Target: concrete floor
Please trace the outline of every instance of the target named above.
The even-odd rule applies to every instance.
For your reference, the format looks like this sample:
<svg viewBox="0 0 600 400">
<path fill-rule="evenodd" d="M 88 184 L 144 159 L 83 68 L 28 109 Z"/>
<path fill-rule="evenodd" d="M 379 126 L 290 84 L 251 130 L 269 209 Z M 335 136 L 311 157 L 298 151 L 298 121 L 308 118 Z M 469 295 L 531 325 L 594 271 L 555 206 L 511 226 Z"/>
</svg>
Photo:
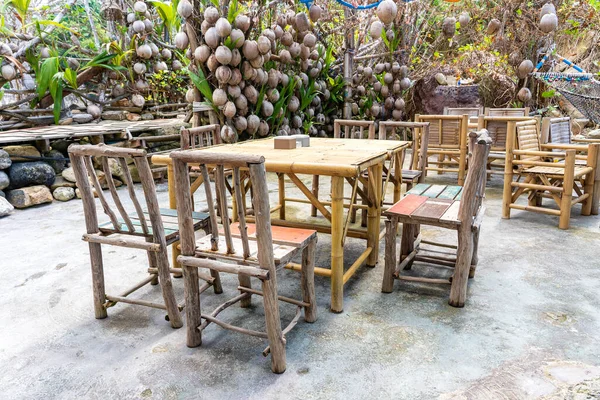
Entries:
<svg viewBox="0 0 600 400">
<path fill-rule="evenodd" d="M 0 221 L 0 358 L 0 399 L 164 399 L 209 398 L 213 399 L 370 398 L 419 399 L 577 399 L 600 398 L 600 217 L 581 217 L 576 206 L 570 231 L 557 229 L 558 218 L 516 211 L 512 220 L 500 219 L 501 182 L 494 178 L 487 192 L 487 210 L 481 233 L 480 262 L 476 278 L 470 281 L 467 306 L 460 310 L 446 305 L 449 289 L 396 282 L 394 293 L 382 295 L 383 241 L 377 268 L 362 268 L 345 288 L 345 311 L 340 314 L 329 313 L 330 292 L 328 279 L 317 277 L 319 319 L 313 324 L 301 322 L 288 336 L 286 373 L 279 375 L 271 374 L 268 360 L 261 356 L 265 341 L 212 326 L 205 331 L 203 347 L 192 349 L 185 347 L 185 329 L 173 330 L 158 310 L 124 304 L 109 309 L 109 318 L 97 321 L 93 316 L 88 249 L 80 239 L 84 229 L 82 206 L 77 200 L 20 211 Z M 104 255 L 108 292 L 116 293 L 145 275 L 146 255 L 139 250 L 105 247 Z M 221 315 L 233 322 L 243 321 L 246 327 L 261 329 L 262 308 L 257 298 L 251 311 L 233 307 Z M 234 295 L 238 280 L 228 275 L 224 279 L 225 295 L 205 292 L 202 306 L 213 307 Z M 298 274 L 284 270 L 279 280 L 282 295 L 299 294 Z M 329 237 L 320 234 L 317 265 L 329 267 Z M 346 264 L 362 250 L 364 242 L 348 239 Z M 139 293 L 149 300 L 161 300 L 158 287 L 146 287 Z M 159 185 L 159 202 L 167 204 L 166 185 Z M 293 317 L 293 307 L 281 306 L 285 322 Z M 455 240 L 451 232 L 426 231 L 429 237 L 449 233 L 448 242 Z M 174 280 L 179 298 L 183 296 L 182 280 Z M 432 272 L 417 266 L 415 273 Z"/>
</svg>

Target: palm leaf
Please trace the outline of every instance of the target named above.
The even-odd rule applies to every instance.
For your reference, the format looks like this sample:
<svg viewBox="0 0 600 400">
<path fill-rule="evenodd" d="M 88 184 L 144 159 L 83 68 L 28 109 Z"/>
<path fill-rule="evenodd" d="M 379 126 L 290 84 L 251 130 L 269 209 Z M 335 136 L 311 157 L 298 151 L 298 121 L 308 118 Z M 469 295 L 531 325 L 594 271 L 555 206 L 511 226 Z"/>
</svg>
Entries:
<svg viewBox="0 0 600 400">
<path fill-rule="evenodd" d="M 212 105 L 213 100 L 212 95 L 212 90 L 201 69 L 199 69 L 197 74 L 188 69 L 188 74 L 190 78 L 196 87 L 201 93 L 205 99 L 209 101 Z"/>
</svg>

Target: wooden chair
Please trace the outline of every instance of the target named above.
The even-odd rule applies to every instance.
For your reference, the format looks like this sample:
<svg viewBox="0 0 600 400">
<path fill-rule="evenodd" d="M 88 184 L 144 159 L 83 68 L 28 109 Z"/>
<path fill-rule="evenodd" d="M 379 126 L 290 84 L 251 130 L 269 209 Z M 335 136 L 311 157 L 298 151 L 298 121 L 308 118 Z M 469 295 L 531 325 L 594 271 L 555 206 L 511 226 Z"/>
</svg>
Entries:
<svg viewBox="0 0 600 400">
<path fill-rule="evenodd" d="M 486 107 L 484 111 L 484 115 L 489 116 L 502 116 L 525 117 L 529 116 L 529 111 L 530 111 L 529 107 L 519 108 L 490 108 Z"/>
<path fill-rule="evenodd" d="M 297 322 L 304 308 L 304 321 L 313 322 L 317 319 L 317 312 L 314 288 L 314 266 L 317 231 L 291 228 L 271 227 L 269 197 L 263 156 L 229 156 L 197 150 L 172 153 L 181 240 L 181 255 L 177 258 L 184 271 L 187 324 L 187 346 L 192 347 L 201 346 L 202 332 L 210 323 L 238 332 L 267 339 L 269 343 L 263 354 L 271 353 L 271 370 L 276 373 L 283 373 L 286 368 L 285 336 Z M 188 170 L 190 164 L 198 165 L 205 182 L 209 182 L 207 165 L 215 168 L 215 185 L 219 198 L 219 208 L 221 212 L 221 226 L 216 225 L 218 217 L 215 209 L 211 185 L 204 184 L 210 218 L 211 234 L 196 240 L 191 222 L 192 210 Z M 219 306 L 211 313 L 202 313 L 197 278 L 199 268 L 207 268 L 215 273 L 230 273 L 238 275 L 240 294 Z M 252 294 L 262 296 L 265 309 L 266 333 L 234 326 L 216 318 L 222 310 L 240 301 L 242 307 L 249 307 Z M 234 197 L 242 204 L 242 191 L 240 179 L 240 169 L 247 169 L 254 189 L 252 200 L 255 212 L 255 224 L 248 224 L 242 208 L 237 209 L 239 222 L 230 226 L 224 171 L 225 167 L 232 168 Z M 276 271 L 284 267 L 294 256 L 302 252 L 302 272 L 301 277 L 302 301 L 278 295 Z M 297 312 L 290 324 L 282 330 L 280 321 L 278 300 L 297 306 Z M 259 278 L 263 290 L 252 289 L 250 278 Z"/>
<path fill-rule="evenodd" d="M 95 316 L 100 319 L 107 317 L 107 309 L 120 302 L 141 305 L 165 310 L 172 327 L 177 328 L 182 326 L 180 311 L 173 290 L 171 279 L 169 264 L 167 253 L 167 246 L 177 241 L 179 237 L 176 211 L 171 209 L 161 209 L 158 204 L 154 182 L 145 150 L 120 148 L 101 145 L 71 145 L 68 151 L 83 202 L 87 233 L 83 235 L 83 240 L 89 243 L 91 263 Z M 150 276 L 118 295 L 108 295 L 105 290 L 104 269 L 101 248 L 103 244 L 147 250 Z M 160 283 L 165 304 L 159 304 L 143 300 L 133 299 L 127 296 L 149 283 L 155 284 Z M 111 173 L 110 162 L 116 163 L 122 170 L 129 198 L 133 204 L 134 212 L 128 213 L 118 191 Z M 138 170 L 147 209 L 143 208 L 136 195 L 127 162 L 131 158 Z M 190 217 L 189 224 L 194 231 L 201 229 L 208 230 L 208 214 L 194 213 Z M 102 190 L 98 174 L 93 165 L 92 156 L 100 164 L 116 211 L 112 208 Z M 109 222 L 99 224 L 94 197 L 98 197 L 104 212 L 109 218 Z M 202 290 L 206 290 L 213 283 L 215 292 L 221 292 L 220 283 L 209 276 Z"/>
<path fill-rule="evenodd" d="M 180 132 L 181 138 L 181 149 L 191 149 L 207 147 L 220 144 L 222 143 L 220 135 L 220 128 L 219 124 L 212 124 L 188 129 L 182 128 Z"/>
<path fill-rule="evenodd" d="M 483 115 L 484 111 L 483 107 L 444 107 L 443 112 L 444 115 L 462 115 L 466 114 L 469 115 L 469 129 L 477 129 L 477 118 L 479 115 Z"/>
<path fill-rule="evenodd" d="M 492 141 L 491 149 L 488 157 L 487 168 L 489 177 L 493 174 L 504 175 L 504 167 L 506 156 L 506 144 L 508 128 L 508 123 L 512 121 L 516 122 L 536 120 L 539 124 L 540 120 L 539 117 L 535 117 L 508 115 L 496 115 L 490 116 L 481 114 L 478 118 L 477 130 L 486 129 Z M 516 110 L 514 109 L 506 109 L 509 110 Z M 501 111 L 496 112 L 501 114 Z"/>
<path fill-rule="evenodd" d="M 540 145 L 539 126 L 535 120 L 519 122 L 509 122 L 506 149 L 506 157 L 504 182 L 502 216 L 506 219 L 510 218 L 511 209 L 530 211 L 559 216 L 559 229 L 569 229 L 571 210 L 572 206 L 578 203 L 582 203 L 582 215 L 590 215 L 593 203 L 594 182 L 598 155 L 598 144 L 590 144 L 589 147 L 572 145 Z M 558 206 L 558 210 L 542 207 L 542 198 L 551 198 Z M 528 195 L 528 205 L 516 204 L 518 198 L 524 195 Z M 577 165 L 577 159 L 585 161 L 585 165 Z M 587 152 L 587 155 L 576 155 L 577 151 Z M 562 152 L 555 151 L 562 148 Z M 573 192 L 577 195 L 574 199 Z M 517 179 L 513 181 L 515 174 Z"/>
<path fill-rule="evenodd" d="M 427 154 L 429 139 L 429 123 L 390 121 L 379 121 L 379 133 L 378 135 L 380 140 L 388 140 L 387 130 L 390 128 L 394 129 L 399 128 L 412 130 L 412 149 L 411 158 L 409 163 L 410 169 L 401 169 L 401 182 L 406 184 L 407 190 L 409 190 L 417 183 L 422 183 L 426 175 L 427 159 Z M 396 170 L 389 170 L 393 183 L 396 176 Z M 406 130 L 403 130 L 403 140 L 407 140 Z M 395 196 L 394 203 L 401 199 Z M 400 163 L 404 166 L 404 160 Z"/>
<path fill-rule="evenodd" d="M 469 121 L 469 116 L 465 114 L 463 115 L 415 115 L 415 122 L 430 122 L 430 131 L 427 155 L 428 157 L 437 156 L 437 161 L 428 160 L 427 171 L 437 171 L 439 175 L 448 172 L 456 172 L 458 176 L 458 184 L 463 185 L 466 172 L 467 162 L 467 136 Z"/>
<path fill-rule="evenodd" d="M 456 307 L 463 307 L 466 299 L 468 277 L 473 277 L 478 260 L 477 253 L 480 227 L 484 213 L 482 202 L 485 190 L 485 162 L 491 141 L 486 130 L 469 133 L 470 146 L 473 150 L 464 187 L 420 184 L 408 192 L 406 196 L 383 214 L 387 216 L 385 240 L 385 266 L 381 292 L 388 293 L 393 290 L 394 278 L 405 281 L 438 284 L 451 284 L 449 304 Z M 439 279 L 401 275 L 402 270 L 411 268 L 413 261 L 420 261 L 455 268 L 451 279 Z M 458 230 L 458 246 L 422 240 L 419 234 L 421 224 Z M 397 226 L 399 222 L 403 224 L 400 251 L 400 264 L 396 255 L 396 244 Z M 423 244 L 435 246 L 446 250 L 450 248 L 457 249 L 455 253 L 437 251 L 424 253 Z"/>
<path fill-rule="evenodd" d="M 554 144 L 572 144 L 571 125 L 570 117 L 562 117 L 558 118 L 544 117 L 542 120 L 540 142 L 543 144 L 553 143 Z"/>
</svg>

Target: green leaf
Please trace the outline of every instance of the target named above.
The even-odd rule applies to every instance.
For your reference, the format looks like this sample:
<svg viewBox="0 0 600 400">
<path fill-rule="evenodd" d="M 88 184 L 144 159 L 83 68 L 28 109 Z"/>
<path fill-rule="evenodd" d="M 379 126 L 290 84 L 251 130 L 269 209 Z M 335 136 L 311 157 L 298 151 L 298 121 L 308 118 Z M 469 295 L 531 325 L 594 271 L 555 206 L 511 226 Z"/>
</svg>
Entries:
<svg viewBox="0 0 600 400">
<path fill-rule="evenodd" d="M 63 89 L 63 73 L 56 73 L 51 82 L 49 87 L 51 96 L 52 96 L 54 103 L 53 111 L 55 124 L 59 124 L 58 123 L 60 119 L 60 114 L 62 109 Z"/>
<path fill-rule="evenodd" d="M 50 85 L 54 77 L 57 73 L 59 69 L 59 57 L 51 57 L 44 60 L 41 66 L 38 74 L 36 74 L 37 92 L 38 96 L 40 99 L 44 96 Z"/>
<path fill-rule="evenodd" d="M 77 73 L 70 68 L 66 68 L 64 72 L 64 78 L 67 83 L 73 88 L 76 89 L 78 88 L 77 79 Z"/>
<path fill-rule="evenodd" d="M 25 26 L 27 27 L 35 25 L 37 26 L 42 25 L 50 25 L 63 29 L 67 30 L 76 35 L 78 35 L 78 32 L 72 29 L 71 29 L 64 25 L 54 21 L 50 20 L 37 20 L 33 23 L 31 23 Z"/>
<path fill-rule="evenodd" d="M 555 96 L 556 95 L 556 91 L 552 89 L 545 91 L 540 95 L 544 98 L 550 98 Z"/>
<path fill-rule="evenodd" d="M 212 105 L 213 100 L 212 95 L 212 90 L 201 69 L 199 69 L 197 74 L 188 69 L 188 74 L 190 78 L 196 87 L 201 93 L 205 99 L 209 101 Z"/>
</svg>

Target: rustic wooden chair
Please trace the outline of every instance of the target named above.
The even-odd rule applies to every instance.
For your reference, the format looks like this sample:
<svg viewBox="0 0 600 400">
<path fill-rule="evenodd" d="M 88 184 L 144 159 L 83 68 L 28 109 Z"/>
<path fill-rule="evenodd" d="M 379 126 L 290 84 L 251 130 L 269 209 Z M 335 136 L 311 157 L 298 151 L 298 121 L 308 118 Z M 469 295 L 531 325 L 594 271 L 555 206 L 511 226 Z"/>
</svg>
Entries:
<svg viewBox="0 0 600 400">
<path fill-rule="evenodd" d="M 181 235 L 181 255 L 177 259 L 183 268 L 186 293 L 187 345 L 192 348 L 201 345 L 202 331 L 211 323 L 242 333 L 267 339 L 269 343 L 263 354 L 271 353 L 271 370 L 276 373 L 283 373 L 286 368 L 285 336 L 297 322 L 304 308 L 304 321 L 313 322 L 317 319 L 317 312 L 314 288 L 314 266 L 317 237 L 315 230 L 271 227 L 269 197 L 263 156 L 228 156 L 197 150 L 171 153 L 176 184 L 177 205 Z M 211 234 L 196 240 L 191 222 L 192 211 L 188 170 L 190 164 L 198 165 L 205 182 L 209 182 L 207 164 L 215 169 L 215 187 L 219 197 L 219 207 L 221 211 L 221 226 L 216 225 L 218 217 L 214 205 L 211 185 L 204 184 L 210 217 Z M 216 273 L 232 273 L 238 275 L 240 294 L 216 308 L 211 314 L 201 312 L 199 290 L 197 280 L 198 268 L 207 268 Z M 237 302 L 243 307 L 249 307 L 252 294 L 262 296 L 265 309 L 266 333 L 234 326 L 216 318 L 221 311 Z M 232 168 L 234 195 L 238 203 L 242 203 L 242 192 L 240 170 L 247 169 L 254 189 L 252 200 L 255 212 L 255 224 L 248 224 L 242 208 L 237 209 L 239 223 L 230 225 L 224 174 L 225 167 Z M 302 301 L 278 295 L 276 271 L 284 267 L 294 256 L 302 252 L 302 272 L 301 277 Z M 297 312 L 290 324 L 282 330 L 280 321 L 278 300 L 296 305 Z M 262 291 L 251 288 L 250 278 L 258 278 L 262 285 Z"/>
<path fill-rule="evenodd" d="M 390 137 L 386 134 L 389 128 L 394 129 L 403 128 L 403 140 L 407 141 L 406 129 L 412 130 L 412 147 L 411 158 L 409 163 L 410 169 L 401 169 L 401 182 L 406 184 L 407 190 L 409 190 L 417 183 L 423 182 L 426 175 L 427 159 L 427 154 L 429 139 L 429 123 L 390 121 L 379 121 L 379 133 L 378 135 L 380 140 L 386 140 Z M 389 171 L 393 183 L 396 176 L 395 169 Z M 400 198 L 394 198 L 394 203 L 400 200 Z M 404 166 L 404 160 L 400 163 Z"/>
<path fill-rule="evenodd" d="M 222 143 L 220 135 L 220 128 L 219 124 L 212 124 L 188 129 L 182 128 L 180 132 L 181 139 L 181 149 L 191 149 L 207 147 L 220 144 Z"/>
<path fill-rule="evenodd" d="M 486 107 L 484 110 L 484 115 L 489 116 L 503 116 L 524 117 L 529 116 L 529 111 L 530 111 L 529 107 L 519 108 L 492 108 Z"/>
<path fill-rule="evenodd" d="M 572 206 L 578 203 L 582 203 L 582 215 L 590 215 L 592 209 L 594 185 L 598 154 L 598 144 L 590 144 L 589 147 L 572 145 L 540 145 L 539 126 L 535 120 L 519 122 L 509 122 L 507 140 L 502 213 L 505 220 L 510 218 L 511 209 L 530 211 L 559 216 L 559 229 L 568 229 L 570 224 L 570 218 Z M 542 207 L 542 198 L 552 198 L 558 206 L 558 210 Z M 519 204 L 515 202 L 523 195 L 528 195 L 528 205 Z M 577 159 L 586 161 L 586 165 L 577 165 Z M 577 151 L 587 152 L 587 155 L 576 155 Z M 559 148 L 563 148 L 564 152 L 556 152 Z M 574 199 L 573 192 L 577 195 Z M 517 179 L 513 181 L 515 174 Z"/>
<path fill-rule="evenodd" d="M 572 144 L 571 125 L 570 117 L 562 117 L 558 118 L 544 117 L 542 120 L 540 142 L 543 144 L 553 143 L 554 144 Z"/>
<path fill-rule="evenodd" d="M 484 111 L 483 107 L 444 107 L 443 112 L 444 115 L 462 115 L 466 114 L 469 115 L 469 124 L 468 129 L 477 129 L 477 119 L 479 115 L 483 115 Z"/>
<path fill-rule="evenodd" d="M 145 150 L 119 148 L 101 144 L 99 145 L 73 145 L 69 147 L 69 154 L 83 202 L 87 233 L 83 235 L 83 240 L 89 243 L 92 273 L 95 316 L 100 319 L 107 317 L 107 309 L 120 302 L 141 305 L 166 310 L 168 319 L 174 328 L 182 327 L 180 312 L 173 290 L 170 273 L 175 271 L 169 268 L 167 246 L 179 239 L 176 210 L 159 208 L 154 182 Z M 108 295 L 105 290 L 104 269 L 101 248 L 101 244 L 141 249 L 147 251 L 150 276 L 118 295 Z M 122 169 L 128 195 L 133 205 L 134 211 L 129 214 L 119 195 L 112 176 L 109 162 L 115 162 Z M 164 305 L 137 299 L 132 299 L 127 296 L 149 283 L 156 284 L 160 283 L 164 301 Z M 127 161 L 132 158 L 139 173 L 147 209 L 143 208 L 135 192 Z M 111 197 L 117 212 L 111 206 L 104 194 L 98 176 L 98 172 L 94 169 L 92 157 L 101 165 Z M 207 214 L 193 213 L 188 221 L 193 230 L 209 229 Z M 98 197 L 104 212 L 109 218 L 109 222 L 99 224 L 94 197 Z M 210 277 L 204 277 L 207 282 L 203 287 L 204 292 L 212 283 L 216 292 L 221 292 L 220 282 Z"/>
<path fill-rule="evenodd" d="M 467 165 L 467 135 L 469 123 L 469 116 L 466 114 L 462 115 L 415 115 L 415 122 L 430 122 L 430 130 L 427 157 L 437 156 L 437 161 L 428 160 L 427 171 L 437 171 L 439 175 L 448 172 L 454 172 L 458 174 L 458 184 L 463 186 Z"/>
<path fill-rule="evenodd" d="M 451 284 L 449 304 L 456 307 L 463 307 L 465 302 L 468 278 L 473 277 L 478 260 L 477 253 L 480 227 L 484 213 L 482 202 L 485 190 L 485 162 L 491 141 L 486 130 L 469 133 L 470 146 L 472 153 L 464 187 L 419 184 L 405 195 L 407 196 L 383 213 L 387 216 L 385 240 L 385 266 L 381 292 L 390 293 L 393 289 L 394 278 L 405 281 L 438 284 Z M 402 270 L 411 268 L 413 261 L 419 261 L 455 268 L 451 279 L 439 279 L 401 275 Z M 458 230 L 458 246 L 422 240 L 419 233 L 421 224 Z M 403 224 L 400 251 L 400 264 L 396 255 L 396 244 L 397 226 L 399 222 Z M 426 244 L 446 249 L 454 248 L 457 252 L 427 251 L 421 247 Z"/>
</svg>

